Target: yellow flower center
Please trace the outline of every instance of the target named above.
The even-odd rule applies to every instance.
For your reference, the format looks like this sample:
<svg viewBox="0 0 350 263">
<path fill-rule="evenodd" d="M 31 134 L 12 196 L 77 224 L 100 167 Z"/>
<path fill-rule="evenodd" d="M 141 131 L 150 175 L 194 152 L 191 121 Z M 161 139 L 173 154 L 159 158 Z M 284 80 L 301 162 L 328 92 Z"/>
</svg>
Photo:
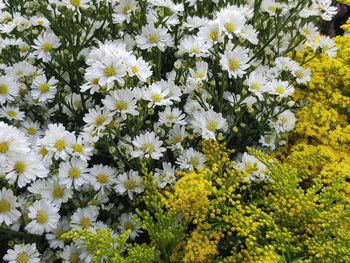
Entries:
<svg viewBox="0 0 350 263">
<path fill-rule="evenodd" d="M 212 41 L 216 41 L 218 38 L 218 31 L 212 31 L 211 33 L 210 31 L 209 37 Z"/>
<path fill-rule="evenodd" d="M 154 145 L 149 143 L 144 143 L 146 144 L 143 144 L 141 148 L 143 152 L 147 153 L 151 153 L 150 154 L 154 152 Z"/>
<path fill-rule="evenodd" d="M 4 154 L 5 153 L 9 150 L 9 146 L 8 142 L 0 142 L 0 153 Z"/>
<path fill-rule="evenodd" d="M 117 101 L 116 104 L 116 109 L 120 111 L 125 110 L 129 107 L 128 106 L 127 102 L 123 101 Z"/>
<path fill-rule="evenodd" d="M 98 126 L 100 126 L 105 122 L 106 118 L 105 116 L 102 115 L 98 116 L 95 120 L 95 124 Z"/>
<path fill-rule="evenodd" d="M 154 34 L 153 34 L 149 36 L 148 39 L 151 44 L 155 44 L 159 41 L 160 37 L 158 35 Z"/>
<path fill-rule="evenodd" d="M 8 92 L 8 86 L 4 84 L 1 84 L 0 87 L 0 95 L 6 95 Z"/>
<path fill-rule="evenodd" d="M 277 8 L 276 6 L 272 6 L 272 5 L 268 7 L 268 10 L 274 12 L 278 9 Z"/>
<path fill-rule="evenodd" d="M 129 179 L 129 180 L 126 181 L 124 185 L 126 189 L 131 190 L 133 190 L 135 188 L 136 184 L 134 181 Z"/>
<path fill-rule="evenodd" d="M 47 83 L 43 83 L 39 85 L 39 91 L 42 93 L 47 93 L 49 90 L 49 85 Z"/>
<path fill-rule="evenodd" d="M 72 148 L 73 148 L 73 152 L 78 153 L 82 153 L 83 151 L 83 146 L 80 144 L 74 144 Z"/>
<path fill-rule="evenodd" d="M 277 88 L 276 86 L 275 92 L 279 94 L 283 94 L 285 92 L 285 88 L 282 86 L 278 86 Z"/>
<path fill-rule="evenodd" d="M 195 54 L 198 54 L 200 52 L 199 48 L 195 47 L 193 47 L 192 49 L 191 47 L 191 52 Z"/>
<path fill-rule="evenodd" d="M 78 253 L 76 252 L 75 252 L 71 254 L 70 258 L 70 262 L 73 263 L 78 263 L 80 262 L 80 258 Z"/>
<path fill-rule="evenodd" d="M 37 134 L 37 130 L 36 129 L 32 127 L 28 127 L 27 130 L 27 132 L 28 134 L 33 136 Z"/>
<path fill-rule="evenodd" d="M 139 72 L 139 68 L 138 70 L 137 66 L 131 66 L 131 70 L 134 74 L 138 74 Z"/>
<path fill-rule="evenodd" d="M 199 165 L 199 159 L 196 157 L 192 157 L 189 162 L 193 167 L 195 167 Z"/>
<path fill-rule="evenodd" d="M 48 221 L 48 215 L 46 211 L 40 210 L 37 214 L 37 215 L 36 219 L 39 224 L 46 224 Z"/>
<path fill-rule="evenodd" d="M 90 82 L 94 85 L 98 85 L 99 81 L 99 79 L 97 78 L 94 79 Z"/>
<path fill-rule="evenodd" d="M 126 4 L 122 9 L 122 13 L 125 15 L 128 13 L 131 8 L 130 5 Z"/>
<path fill-rule="evenodd" d="M 62 235 L 67 231 L 61 230 L 60 230 L 55 233 L 57 234 L 55 234 L 57 239 L 62 240 L 63 240 L 62 237 Z"/>
<path fill-rule="evenodd" d="M 238 69 L 239 65 L 240 65 L 238 61 L 234 59 L 230 59 L 232 60 L 229 60 L 229 69 L 232 71 L 236 71 Z"/>
<path fill-rule="evenodd" d="M 57 185 L 53 188 L 52 192 L 52 196 L 56 199 L 59 199 L 64 197 L 64 191 L 62 187 L 58 185 Z"/>
<path fill-rule="evenodd" d="M 42 47 L 42 50 L 47 53 L 51 51 L 53 47 L 52 44 L 47 42 L 48 43 L 43 43 L 41 47 Z"/>
<path fill-rule="evenodd" d="M 91 226 L 91 222 L 89 218 L 87 217 L 83 217 L 81 218 L 79 223 L 82 228 L 87 228 Z"/>
<path fill-rule="evenodd" d="M 57 140 L 55 144 L 55 148 L 59 151 L 65 150 L 64 149 L 66 146 L 66 144 L 64 140 L 60 139 L 58 140 Z"/>
<path fill-rule="evenodd" d="M 110 77 L 116 75 L 116 71 L 114 67 L 107 67 L 104 71 L 104 76 L 106 77 Z"/>
<path fill-rule="evenodd" d="M 215 132 L 217 128 L 217 123 L 214 121 L 209 121 L 207 124 L 207 129 L 210 131 Z"/>
<path fill-rule="evenodd" d="M 102 174 L 98 174 L 96 177 L 96 179 L 100 184 L 104 184 L 108 183 L 108 176 L 106 174 L 100 173 Z"/>
<path fill-rule="evenodd" d="M 171 114 L 167 116 L 167 120 L 171 122 L 172 122 L 176 120 L 176 116 L 172 114 Z"/>
<path fill-rule="evenodd" d="M 234 24 L 230 23 L 227 23 L 224 25 L 226 30 L 229 32 L 233 32 L 235 27 L 234 28 Z"/>
<path fill-rule="evenodd" d="M 41 147 L 43 148 L 40 148 L 39 153 L 42 157 L 46 156 L 48 153 L 47 149 L 45 147 Z"/>
<path fill-rule="evenodd" d="M 261 86 L 260 84 L 255 82 L 255 83 L 252 84 L 251 87 L 253 90 L 259 91 Z"/>
<path fill-rule="evenodd" d="M 257 163 L 250 163 L 246 165 L 245 168 L 245 172 L 249 174 L 250 174 L 258 170 L 257 165 Z"/>
<path fill-rule="evenodd" d="M 30 258 L 28 254 L 23 252 L 21 254 L 20 252 L 17 256 L 16 261 L 19 263 L 29 263 Z"/>
<path fill-rule="evenodd" d="M 205 76 L 204 73 L 200 72 L 197 72 L 195 75 L 196 78 L 200 78 L 199 79 L 204 77 Z"/>
<path fill-rule="evenodd" d="M 8 116 L 13 118 L 17 116 L 17 112 L 12 110 L 8 111 L 7 110 L 7 114 Z"/>
<path fill-rule="evenodd" d="M 17 175 L 21 175 L 25 172 L 26 168 L 26 164 L 22 161 L 17 161 L 14 166 L 14 169 Z"/>
<path fill-rule="evenodd" d="M 74 179 L 79 177 L 80 175 L 80 170 L 77 168 L 71 168 L 68 173 L 71 178 Z"/>
<path fill-rule="evenodd" d="M 135 228 L 133 224 L 129 222 L 127 222 L 124 226 L 125 229 L 128 230 L 134 230 L 134 228 Z"/>
<path fill-rule="evenodd" d="M 297 71 L 296 73 L 296 77 L 300 79 L 302 79 L 304 77 L 304 73 L 301 71 Z"/>
<path fill-rule="evenodd" d="M 161 95 L 159 94 L 152 94 L 151 97 L 152 101 L 156 102 L 160 102 L 161 100 Z"/>
<path fill-rule="evenodd" d="M 8 213 L 11 209 L 11 203 L 7 200 L 1 200 L 0 203 L 0 214 L 4 214 Z"/>
<path fill-rule="evenodd" d="M 70 0 L 70 3 L 75 7 L 80 7 L 81 3 L 81 1 L 79 0 Z"/>
</svg>

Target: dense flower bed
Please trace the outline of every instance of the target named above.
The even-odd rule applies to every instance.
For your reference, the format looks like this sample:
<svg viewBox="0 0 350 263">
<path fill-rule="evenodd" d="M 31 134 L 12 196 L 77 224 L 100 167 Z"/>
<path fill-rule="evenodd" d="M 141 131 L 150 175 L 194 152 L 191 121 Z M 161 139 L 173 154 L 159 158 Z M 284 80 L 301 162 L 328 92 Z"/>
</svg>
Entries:
<svg viewBox="0 0 350 263">
<path fill-rule="evenodd" d="M 333 38 L 319 35 L 316 25 L 320 20 L 331 20 L 337 9 L 328 0 L 260 1 L 188 0 L 184 1 L 158 0 L 145 1 L 125 0 L 0 0 L 0 237 L 5 261 L 18 262 L 298 262 L 348 262 L 349 232 L 349 158 L 350 126 L 349 122 L 350 36 Z"/>
</svg>

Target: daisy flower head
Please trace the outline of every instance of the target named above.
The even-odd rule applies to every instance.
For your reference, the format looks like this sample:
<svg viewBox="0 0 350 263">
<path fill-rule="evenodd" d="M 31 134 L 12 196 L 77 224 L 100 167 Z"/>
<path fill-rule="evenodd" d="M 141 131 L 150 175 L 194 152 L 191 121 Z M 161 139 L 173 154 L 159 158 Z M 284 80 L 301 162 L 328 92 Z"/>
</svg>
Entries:
<svg viewBox="0 0 350 263">
<path fill-rule="evenodd" d="M 221 11 L 218 15 L 218 20 L 221 26 L 224 33 L 231 39 L 232 39 L 233 35 L 236 35 L 240 33 L 240 32 L 243 28 L 245 24 L 246 20 L 244 16 L 236 10 L 232 10 L 232 8 L 226 8 Z"/>
<path fill-rule="evenodd" d="M 62 237 L 63 234 L 68 232 L 70 227 L 69 226 L 68 220 L 65 218 L 62 219 L 64 220 L 60 220 L 60 221 L 55 229 L 52 230 L 52 232 L 46 234 L 45 236 L 49 243 L 50 248 L 57 249 L 55 248 L 60 248 L 60 249 L 64 248 L 65 242 L 64 244 L 64 240 Z"/>
<path fill-rule="evenodd" d="M 163 188 L 167 185 L 170 184 L 170 185 L 176 182 L 175 171 L 175 167 L 172 166 L 171 163 L 167 162 L 163 162 L 162 165 L 163 169 L 156 168 L 155 171 L 154 178 L 157 183 L 157 186 L 161 188 Z"/>
<path fill-rule="evenodd" d="M 113 168 L 109 166 L 105 166 L 101 164 L 97 165 L 94 165 L 90 170 L 91 185 L 92 185 L 95 191 L 97 191 L 101 190 L 102 192 L 106 190 L 106 189 L 110 189 L 113 184 L 115 184 L 116 180 L 116 170 Z"/>
<path fill-rule="evenodd" d="M 152 72 L 151 67 L 148 63 L 141 58 L 136 59 L 136 57 L 132 56 L 130 56 L 130 58 L 126 60 L 128 75 L 132 77 L 135 76 L 141 81 L 144 82 L 146 82 L 148 78 L 149 78 L 152 76 Z"/>
<path fill-rule="evenodd" d="M 176 108 L 171 108 L 168 106 L 166 106 L 164 111 L 159 113 L 159 121 L 157 121 L 161 124 L 164 124 L 169 127 L 170 127 L 175 124 L 182 125 L 186 125 L 185 117 L 187 117 L 185 115 L 180 109 Z"/>
<path fill-rule="evenodd" d="M 7 76 L 16 80 L 24 80 L 24 77 L 31 77 L 36 70 L 36 68 L 27 62 L 26 61 L 22 61 L 12 65 L 12 66 L 5 69 L 5 74 L 6 72 Z"/>
<path fill-rule="evenodd" d="M 196 68 L 195 70 L 191 68 L 189 69 L 192 79 L 193 77 L 196 81 L 200 81 L 201 82 L 207 80 L 208 68 L 208 63 L 207 63 L 203 61 L 200 61 L 196 62 Z"/>
<path fill-rule="evenodd" d="M 59 208 L 49 202 L 45 200 L 38 200 L 33 203 L 33 205 L 28 208 L 29 210 L 28 216 L 31 221 L 27 224 L 25 228 L 28 232 L 32 234 L 41 235 L 45 232 L 50 232 L 57 227 L 60 217 L 58 212 Z"/>
<path fill-rule="evenodd" d="M 80 189 L 80 187 L 84 184 L 88 183 L 88 178 L 89 174 L 88 163 L 78 158 L 73 157 L 69 160 L 71 161 L 62 162 L 60 163 L 59 172 L 60 182 L 65 185 L 67 186 L 65 187 L 71 188 L 73 185 L 75 189 Z"/>
<path fill-rule="evenodd" d="M 71 218 L 71 225 L 69 225 L 73 228 L 80 228 L 84 229 L 91 228 L 96 221 L 99 214 L 99 210 L 98 207 L 94 206 L 87 206 L 89 207 L 82 208 L 78 208 L 74 213 Z"/>
<path fill-rule="evenodd" d="M 242 76 L 246 74 L 246 70 L 251 66 L 247 63 L 249 62 L 248 50 L 241 47 L 237 47 L 233 50 L 226 50 L 221 56 L 220 63 L 224 70 L 228 71 L 230 77 L 235 78 L 240 77 L 238 78 L 244 77 Z"/>
<path fill-rule="evenodd" d="M 170 89 L 166 87 L 163 88 L 161 84 L 159 83 L 154 83 L 148 87 L 143 89 L 143 99 L 149 101 L 148 106 L 149 108 L 153 108 L 156 106 L 172 105 L 173 103 L 169 97 L 170 91 Z"/>
<path fill-rule="evenodd" d="M 263 100 L 263 92 L 264 94 L 267 90 L 266 83 L 267 85 L 267 80 L 263 73 L 258 71 L 253 71 L 249 76 L 244 82 L 244 84 L 248 86 L 248 90 L 251 92 L 261 101 Z"/>
<path fill-rule="evenodd" d="M 133 240 L 142 232 L 139 226 L 131 219 L 133 217 L 137 215 L 130 213 L 123 213 L 119 218 L 119 222 L 118 229 L 119 229 L 121 233 L 123 233 L 129 230 L 131 230 L 131 232 L 129 236 L 130 239 Z"/>
<path fill-rule="evenodd" d="M 285 110 L 285 111 L 278 115 L 276 121 L 274 120 L 270 121 L 274 126 L 277 133 L 283 132 L 287 132 L 291 131 L 295 127 L 296 119 L 295 115 L 292 111 L 288 110 Z"/>
<path fill-rule="evenodd" d="M 56 49 L 60 47 L 60 43 L 58 38 L 52 33 L 46 32 L 44 32 L 39 35 L 37 39 L 34 40 L 35 45 L 32 47 L 36 50 L 32 53 L 39 59 L 42 59 L 43 62 L 49 62 L 51 59 L 51 52 Z"/>
<path fill-rule="evenodd" d="M 242 157 L 240 162 L 236 164 L 235 164 L 234 168 L 243 172 L 246 174 L 245 181 L 251 181 L 260 182 L 266 180 L 268 177 L 268 170 L 266 166 L 255 157 L 245 152 Z"/>
<path fill-rule="evenodd" d="M 136 42 L 138 47 L 143 50 L 148 49 L 155 47 L 159 48 L 162 52 L 164 52 L 166 47 L 170 47 L 173 46 L 173 41 L 172 36 L 168 33 L 167 29 L 160 26 L 156 28 L 153 24 L 149 24 L 147 25 L 142 27 L 141 32 L 142 30 L 141 35 L 136 36 Z"/>
<path fill-rule="evenodd" d="M 132 14 L 138 9 L 138 5 L 137 1 L 133 0 L 120 0 L 118 4 L 115 8 L 115 12 L 112 17 L 113 17 L 113 23 L 118 24 L 120 24 L 126 21 L 126 23 L 130 23 L 130 19 Z"/>
<path fill-rule="evenodd" d="M 126 120 L 128 115 L 132 115 L 135 116 L 139 114 L 139 113 L 136 109 L 137 104 L 136 106 L 137 101 L 135 98 L 134 92 L 128 89 L 120 89 L 122 90 L 117 90 L 112 92 L 103 100 L 102 101 L 105 106 L 109 111 L 118 113 L 124 121 L 125 120 Z"/>
<path fill-rule="evenodd" d="M 64 247 L 61 254 L 62 262 L 65 263 L 70 263 L 77 262 L 77 263 L 81 261 L 80 257 L 81 251 L 81 250 L 77 248 L 77 246 L 73 243 L 70 244 L 65 246 Z"/>
<path fill-rule="evenodd" d="M 272 151 L 275 150 L 276 146 L 276 134 L 274 133 L 269 133 L 260 136 L 259 142 L 262 146 L 270 148 Z"/>
<path fill-rule="evenodd" d="M 107 108 L 103 107 L 104 108 L 97 106 L 95 108 L 89 109 L 89 112 L 85 115 L 83 119 L 86 124 L 84 128 L 85 131 L 91 130 L 96 134 L 94 135 L 98 137 L 102 135 L 102 133 L 108 123 L 109 124 L 112 120 L 112 114 Z"/>
<path fill-rule="evenodd" d="M 285 81 L 274 80 L 269 83 L 268 82 L 269 89 L 268 87 L 268 92 L 271 94 L 276 95 L 282 98 L 285 98 L 291 96 L 294 92 L 295 90 L 293 86 L 291 85 L 286 81 Z"/>
<path fill-rule="evenodd" d="M 22 129 L 28 137 L 29 141 L 34 142 L 41 137 L 44 133 L 42 130 L 38 121 L 33 121 L 29 119 L 24 120 L 26 121 L 21 122 Z"/>
<path fill-rule="evenodd" d="M 14 101 L 15 97 L 17 96 L 19 91 L 19 87 L 17 83 L 16 83 L 14 79 L 6 76 L 0 76 L 0 105 L 3 104 L 8 101 Z"/>
<path fill-rule="evenodd" d="M 19 263 L 23 262 L 34 263 L 40 263 L 40 255 L 36 247 L 35 243 L 31 244 L 16 244 L 13 249 L 8 249 L 4 257 L 3 256 L 3 260 L 13 263 Z"/>
<path fill-rule="evenodd" d="M 120 59 L 120 57 L 114 56 L 108 55 L 110 56 L 103 57 L 101 60 L 94 63 L 91 68 L 94 79 L 98 79 L 98 84 L 101 86 L 105 86 L 106 84 L 109 89 L 113 87 L 115 81 L 116 81 L 122 85 L 124 84 L 124 78 L 123 78 L 126 74 L 126 68 L 125 66 Z"/>
<path fill-rule="evenodd" d="M 189 148 L 182 152 L 178 158 L 176 160 L 176 164 L 178 164 L 180 169 L 187 170 L 193 169 L 197 169 L 204 168 L 205 159 L 205 155 L 197 151 L 192 148 Z"/>
<path fill-rule="evenodd" d="M 138 172 L 133 170 L 129 171 L 119 175 L 117 178 L 117 183 L 114 189 L 118 194 L 123 195 L 126 193 L 130 199 L 131 200 L 133 200 L 134 194 L 134 193 L 138 194 L 144 191 L 144 187 L 142 184 L 142 178 L 140 177 Z"/>
<path fill-rule="evenodd" d="M 227 126 L 227 122 L 225 118 L 223 118 L 222 113 L 217 113 L 213 110 L 211 108 L 211 110 L 201 113 L 196 113 L 194 116 L 192 123 L 195 132 L 197 132 L 201 133 L 202 138 L 206 140 L 211 139 L 217 140 L 216 139 L 216 132 L 220 130 L 226 130 Z"/>
<path fill-rule="evenodd" d="M 218 21 L 211 21 L 200 28 L 198 33 L 198 37 L 199 37 L 209 44 L 210 44 L 210 47 L 215 44 L 219 42 L 222 42 L 224 38 L 224 35 L 222 29 Z"/>
<path fill-rule="evenodd" d="M 167 144 L 170 144 L 169 148 L 174 151 L 177 150 L 182 151 L 183 149 L 182 143 L 185 139 L 187 135 L 187 133 L 185 127 L 186 126 L 182 126 L 175 124 L 171 130 L 169 131 L 167 140 Z"/>
<path fill-rule="evenodd" d="M 76 10 L 82 8 L 80 9 L 85 9 L 90 7 L 90 4 L 91 0 L 62 0 L 62 4 L 68 8 L 71 9 Z"/>
<path fill-rule="evenodd" d="M 180 55 L 184 54 L 188 54 L 191 57 L 206 57 L 210 56 L 209 49 L 212 45 L 201 38 L 197 36 L 189 36 L 181 40 L 181 41 L 178 47 L 179 53 Z"/>
<path fill-rule="evenodd" d="M 81 135 L 77 135 L 76 139 L 71 146 L 71 155 L 74 157 L 80 158 L 81 160 L 86 161 L 90 160 L 92 155 L 93 155 L 94 145 L 92 142 L 85 137 Z"/>
<path fill-rule="evenodd" d="M 68 132 L 62 124 L 49 124 L 47 129 L 43 138 L 39 140 L 38 144 L 45 147 L 49 155 L 54 157 L 57 161 L 59 159 L 66 160 L 71 152 L 71 147 L 75 140 L 75 134 Z"/>
<path fill-rule="evenodd" d="M 134 149 L 131 153 L 132 157 L 135 158 L 141 157 L 150 158 L 157 160 L 159 160 L 159 158 L 163 156 L 163 152 L 165 152 L 167 148 L 161 147 L 163 143 L 159 138 L 154 132 L 146 132 L 146 133 L 138 135 L 132 142 Z"/>
<path fill-rule="evenodd" d="M 19 202 L 17 202 L 17 198 L 13 193 L 11 189 L 7 189 L 4 186 L 0 192 L 0 224 L 4 223 L 9 226 L 10 225 L 17 221 L 21 215 L 21 213 L 19 210 L 15 209 L 20 206 Z"/>
<path fill-rule="evenodd" d="M 67 201 L 73 197 L 73 193 L 72 189 L 67 187 L 64 183 L 62 183 L 60 179 L 56 176 L 48 180 L 44 189 L 41 193 L 42 199 L 46 200 L 51 203 L 58 207 L 60 207 L 62 203 L 66 203 Z"/>
<path fill-rule="evenodd" d="M 18 187 L 22 188 L 33 181 L 35 181 L 37 177 L 39 178 L 43 178 L 47 177 L 49 172 L 48 170 L 41 161 L 41 158 L 34 152 L 27 154 L 18 154 L 9 159 L 6 168 L 5 167 L 6 178 L 9 182 L 9 183 L 13 184 L 17 182 Z"/>
<path fill-rule="evenodd" d="M 0 117 L 1 117 L 5 118 L 9 120 L 13 120 L 22 121 L 24 118 L 25 117 L 24 112 L 20 111 L 19 107 L 8 105 L 4 106 L 0 109 Z"/>
<path fill-rule="evenodd" d="M 309 68 L 305 68 L 299 67 L 298 69 L 292 72 L 293 76 L 296 78 L 296 82 L 299 84 L 304 84 L 310 81 L 311 79 L 311 70 Z"/>
<path fill-rule="evenodd" d="M 241 39 L 249 41 L 251 44 L 256 45 L 259 43 L 258 35 L 258 31 L 255 29 L 254 29 L 252 25 L 246 24 L 239 33 L 238 35 Z"/>
<path fill-rule="evenodd" d="M 40 102 L 44 102 L 50 100 L 54 98 L 57 91 L 57 86 L 58 80 L 57 80 L 53 77 L 48 80 L 47 79 L 45 75 L 41 75 L 36 77 L 33 81 L 32 85 L 32 89 L 31 93 L 32 97 Z"/>
</svg>

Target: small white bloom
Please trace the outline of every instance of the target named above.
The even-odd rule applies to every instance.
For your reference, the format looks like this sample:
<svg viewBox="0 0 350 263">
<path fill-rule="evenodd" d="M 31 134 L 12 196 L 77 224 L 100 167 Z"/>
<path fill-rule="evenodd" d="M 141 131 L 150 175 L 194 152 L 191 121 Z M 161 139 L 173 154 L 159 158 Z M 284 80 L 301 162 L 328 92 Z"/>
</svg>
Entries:
<svg viewBox="0 0 350 263">
<path fill-rule="evenodd" d="M 233 167 L 236 167 L 234 168 L 243 172 L 247 175 L 244 180 L 247 181 L 253 181 L 260 182 L 266 180 L 268 177 L 268 170 L 266 166 L 255 157 L 245 152 L 242 157 L 242 160 Z"/>
<path fill-rule="evenodd" d="M 54 98 L 57 91 L 56 84 L 59 82 L 54 78 L 52 78 L 48 80 L 47 79 L 45 75 L 40 75 L 33 80 L 31 94 L 33 98 L 39 100 L 37 101 L 44 102 L 50 100 Z"/>
<path fill-rule="evenodd" d="M 11 263 L 19 263 L 23 262 L 34 263 L 40 263 L 40 255 L 36 247 L 35 243 L 31 244 L 16 244 L 13 249 L 8 249 L 4 257 L 2 258 L 6 261 L 8 261 Z"/>
<path fill-rule="evenodd" d="M 7 101 L 13 101 L 16 96 L 18 95 L 19 89 L 18 85 L 13 79 L 6 76 L 0 76 L 0 105 L 5 103 Z"/>
<path fill-rule="evenodd" d="M 92 227 L 93 225 L 96 221 L 99 214 L 99 209 L 95 206 L 87 206 L 89 207 L 82 208 L 78 208 L 76 212 L 72 215 L 71 220 L 71 225 L 69 225 L 73 228 L 81 228 L 86 229 Z"/>
<path fill-rule="evenodd" d="M 60 164 L 59 171 L 59 175 L 61 183 L 65 185 L 69 188 L 71 188 L 73 184 L 75 189 L 79 189 L 82 185 L 88 183 L 88 178 L 89 172 L 88 167 L 88 163 L 81 160 L 81 159 L 76 158 L 72 157 L 70 161 L 62 162 Z"/>
<path fill-rule="evenodd" d="M 158 187 L 163 188 L 168 184 L 170 184 L 170 185 L 176 182 L 175 171 L 175 167 L 172 166 L 171 163 L 167 162 L 164 162 L 162 163 L 163 169 L 159 169 L 157 168 L 156 167 L 154 176 L 157 183 Z"/>
<path fill-rule="evenodd" d="M 123 173 L 117 177 L 117 183 L 115 187 L 115 191 L 121 195 L 127 193 L 129 198 L 133 200 L 134 195 L 132 194 L 136 193 L 138 194 L 142 192 L 143 192 L 144 188 L 142 184 L 142 180 L 137 171 L 131 170 L 131 171 Z"/>
<path fill-rule="evenodd" d="M 226 50 L 223 55 L 221 55 L 220 63 L 222 66 L 224 70 L 228 71 L 230 77 L 237 78 L 237 77 L 241 78 L 242 76 L 246 74 L 246 70 L 251 66 L 247 63 L 249 62 L 248 50 L 241 47 L 236 47 L 234 50 L 230 51 L 231 50 Z"/>
<path fill-rule="evenodd" d="M 167 105 L 164 111 L 159 113 L 159 123 L 161 124 L 165 124 L 165 125 L 170 127 L 175 124 L 182 125 L 186 125 L 185 116 L 181 110 L 177 108 L 171 108 L 168 106 Z"/>
<path fill-rule="evenodd" d="M 206 140 L 211 139 L 216 139 L 215 133 L 220 130 L 226 130 L 227 126 L 227 122 L 225 118 L 223 118 L 221 113 L 217 113 L 213 110 L 212 109 L 210 110 L 202 113 L 198 113 L 194 114 L 192 122 L 193 128 L 194 126 L 194 131 L 197 132 L 201 133 L 202 138 Z"/>
<path fill-rule="evenodd" d="M 153 47 L 157 47 L 158 48 L 163 52 L 164 52 L 166 47 L 170 47 L 173 46 L 173 41 L 172 36 L 168 33 L 167 29 L 163 28 L 160 26 L 156 28 L 155 28 L 153 24 L 149 24 L 143 27 L 142 26 L 142 31 L 141 35 L 136 36 L 136 42 L 139 48 L 143 49 L 149 49 Z"/>
<path fill-rule="evenodd" d="M 129 236 L 132 240 L 136 238 L 142 231 L 141 231 L 139 226 L 137 226 L 135 222 L 130 218 L 135 215 L 131 213 L 124 213 L 120 216 L 119 220 L 120 224 L 119 223 L 118 228 L 121 232 L 122 233 L 126 232 L 127 230 L 131 230 L 130 236 Z"/>
<path fill-rule="evenodd" d="M 17 198 L 13 193 L 11 189 L 7 189 L 4 186 L 0 192 L 0 224 L 4 223 L 9 226 L 10 225 L 17 221 L 20 216 L 21 216 L 21 212 L 16 209 L 16 208 L 20 206 L 19 202 L 17 202 Z"/>
<path fill-rule="evenodd" d="M 132 143 L 134 147 L 134 151 L 131 152 L 132 157 L 135 158 L 140 157 L 151 158 L 157 160 L 161 157 L 163 156 L 163 152 L 165 152 L 167 148 L 161 147 L 163 143 L 159 138 L 154 132 L 146 132 L 146 133 L 136 136 L 136 137 L 132 142 Z"/>
<path fill-rule="evenodd" d="M 187 149 L 181 153 L 181 155 L 177 158 L 176 163 L 177 164 L 180 166 L 180 169 L 188 170 L 191 169 L 195 169 L 204 168 L 205 159 L 205 155 L 197 151 L 196 151 L 192 148 L 188 149 Z"/>
<path fill-rule="evenodd" d="M 51 59 L 51 54 L 50 54 L 53 50 L 58 48 L 60 47 L 60 43 L 58 38 L 52 33 L 43 32 L 36 40 L 34 40 L 35 45 L 32 47 L 36 50 L 32 54 L 38 57 L 38 59 L 43 59 L 43 62 L 49 62 Z"/>
</svg>

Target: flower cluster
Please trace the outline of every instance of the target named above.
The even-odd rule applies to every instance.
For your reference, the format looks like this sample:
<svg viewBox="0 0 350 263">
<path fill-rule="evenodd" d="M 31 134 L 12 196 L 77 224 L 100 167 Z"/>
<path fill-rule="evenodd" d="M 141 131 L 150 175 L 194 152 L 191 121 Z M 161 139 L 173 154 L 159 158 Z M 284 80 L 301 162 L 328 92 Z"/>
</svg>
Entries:
<svg viewBox="0 0 350 263">
<path fill-rule="evenodd" d="M 236 253 L 238 261 L 255 249 L 259 252 L 255 261 L 274 259 L 274 250 L 284 254 L 286 248 L 267 247 L 264 252 L 260 251 L 263 247 L 250 245 L 256 241 L 246 228 L 256 220 L 262 223 L 251 230 L 258 232 L 265 226 L 273 227 L 264 221 L 270 215 L 264 210 L 260 215 L 259 205 L 245 206 L 245 201 L 267 190 L 261 187 L 275 180 L 272 166 L 246 151 L 247 145 L 274 150 L 286 144 L 287 135 L 296 126 L 295 101 L 301 93 L 296 91 L 298 85 L 305 85 L 311 80 L 310 59 L 316 57 L 331 59 L 338 53 L 333 39 L 319 34 L 316 25 L 320 19 L 330 20 L 336 11 L 329 0 L 256 1 L 190 0 L 103 0 L 0 0 L 0 242 L 10 246 L 3 260 L 21 262 L 83 261 L 104 260 L 102 254 L 117 262 L 143 262 L 144 258 L 191 262 L 198 260 L 204 262 Z M 235 225 L 222 227 L 221 222 L 234 219 L 234 203 L 244 219 Z M 140 246 L 127 243 L 126 239 L 146 243 Z M 238 242 L 238 246 L 229 252 L 230 242 Z M 332 133 L 334 139 L 342 131 L 340 127 Z M 324 118 L 336 116 L 332 110 Z M 251 211 L 258 211 L 258 215 L 250 216 Z M 145 241 L 149 236 L 152 240 L 151 245 Z M 342 101 L 337 93 L 333 98 Z M 72 229 L 71 235 L 62 235 Z M 232 240 L 223 239 L 232 234 Z M 255 193 L 255 187 L 262 191 Z"/>
</svg>

